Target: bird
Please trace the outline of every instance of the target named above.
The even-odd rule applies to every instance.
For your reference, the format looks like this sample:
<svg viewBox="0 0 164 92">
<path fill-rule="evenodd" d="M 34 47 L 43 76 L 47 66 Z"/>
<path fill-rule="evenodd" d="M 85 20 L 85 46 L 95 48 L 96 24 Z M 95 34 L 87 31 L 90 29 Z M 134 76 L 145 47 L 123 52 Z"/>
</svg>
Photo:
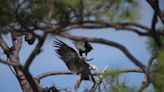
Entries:
<svg viewBox="0 0 164 92">
<path fill-rule="evenodd" d="M 25 40 L 29 45 L 33 45 L 34 41 L 35 43 L 36 38 L 33 34 L 29 33 L 26 33 L 25 36 Z"/>
<path fill-rule="evenodd" d="M 91 73 L 90 69 L 90 65 L 86 62 L 84 57 L 80 57 L 76 51 L 77 50 L 75 50 L 71 47 L 64 43 L 63 41 L 56 39 L 53 44 L 54 44 L 54 47 L 56 47 L 55 51 L 58 55 L 61 60 L 65 63 L 68 69 L 74 73 L 76 73 L 76 74 L 81 76 L 81 80 L 93 80 L 91 81 L 95 82 L 93 75 Z"/>
<path fill-rule="evenodd" d="M 75 41 L 73 42 L 75 46 L 79 52 L 80 56 L 83 56 L 83 53 L 85 53 L 86 58 L 88 54 L 93 48 L 89 42 L 85 41 Z"/>
</svg>

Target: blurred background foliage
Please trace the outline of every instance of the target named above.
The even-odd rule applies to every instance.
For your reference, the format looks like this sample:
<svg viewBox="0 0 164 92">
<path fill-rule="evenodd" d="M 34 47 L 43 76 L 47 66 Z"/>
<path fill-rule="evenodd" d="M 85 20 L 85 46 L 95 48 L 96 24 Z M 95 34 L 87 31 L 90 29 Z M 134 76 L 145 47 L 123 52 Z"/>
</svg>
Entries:
<svg viewBox="0 0 164 92">
<path fill-rule="evenodd" d="M 107 20 L 107 22 L 121 22 L 134 21 L 138 20 L 139 11 L 139 5 L 137 0 L 1 0 L 0 3 L 0 21 L 1 19 L 0 25 L 1 31 L 3 27 L 13 26 L 16 22 L 18 26 L 19 25 L 22 24 L 31 25 L 37 22 L 46 21 L 48 20 L 46 19 L 53 19 L 54 24 L 55 23 L 59 23 L 59 19 L 66 13 L 69 18 L 69 22 L 76 22 L 83 20 L 93 20 L 98 22 L 99 21 L 103 21 Z M 79 17 L 83 18 L 80 20 Z"/>
<path fill-rule="evenodd" d="M 129 82 L 125 79 L 122 80 L 120 77 L 121 75 L 120 71 L 116 70 L 109 70 L 103 74 L 102 77 L 104 79 L 105 79 L 102 84 L 103 85 L 105 86 L 100 86 L 105 88 L 101 88 L 100 92 L 134 92 L 137 90 L 135 88 L 131 86 L 131 87 L 127 85 L 127 82 Z"/>
<path fill-rule="evenodd" d="M 14 27 L 18 29 L 25 26 L 29 26 L 32 27 L 37 26 L 41 27 L 40 23 L 43 23 L 45 27 L 49 21 L 50 23 L 55 24 L 51 26 L 62 26 L 64 20 L 66 24 L 73 23 L 80 23 L 84 21 L 95 21 L 99 23 L 104 22 L 116 23 L 127 22 L 137 22 L 140 18 L 140 8 L 139 0 L 0 0 L 0 34 L 1 34 L 7 31 L 10 27 Z M 163 47 L 159 49 L 156 45 L 152 39 L 148 39 L 148 50 L 152 53 L 156 52 L 158 53 L 158 57 L 154 63 L 153 64 L 153 68 L 155 72 L 152 73 L 151 77 L 154 81 L 152 82 L 156 85 L 157 92 L 162 92 L 164 83 L 163 78 L 164 80 L 164 47 Z M 105 79 L 107 88 L 106 88 L 105 92 L 134 92 L 135 89 L 133 88 L 128 87 L 125 82 L 119 80 L 120 73 L 116 71 L 109 71 L 110 73 L 105 74 Z M 164 45 L 164 38 L 161 38 L 163 42 L 162 42 Z M 65 20 L 61 19 L 63 18 L 67 20 Z"/>
</svg>

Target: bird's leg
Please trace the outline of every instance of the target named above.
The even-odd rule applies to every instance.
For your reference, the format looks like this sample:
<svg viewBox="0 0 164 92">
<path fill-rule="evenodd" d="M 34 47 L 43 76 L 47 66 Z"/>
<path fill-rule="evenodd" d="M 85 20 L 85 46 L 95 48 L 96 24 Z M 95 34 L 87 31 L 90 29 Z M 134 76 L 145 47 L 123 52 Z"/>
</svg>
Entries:
<svg viewBox="0 0 164 92">
<path fill-rule="evenodd" d="M 79 88 L 82 81 L 81 74 L 78 79 L 76 81 L 74 87 L 75 91 L 77 92 L 78 88 Z"/>
<path fill-rule="evenodd" d="M 96 83 L 96 81 L 94 77 L 92 76 L 94 75 L 90 75 L 91 77 L 92 82 L 93 80 L 93 84 L 92 89 L 95 87 Z"/>
<path fill-rule="evenodd" d="M 82 52 L 83 53 L 80 49 L 79 52 L 80 56 L 82 56 Z"/>
<path fill-rule="evenodd" d="M 88 53 L 86 52 L 85 52 L 85 53 L 86 58 Z"/>
</svg>

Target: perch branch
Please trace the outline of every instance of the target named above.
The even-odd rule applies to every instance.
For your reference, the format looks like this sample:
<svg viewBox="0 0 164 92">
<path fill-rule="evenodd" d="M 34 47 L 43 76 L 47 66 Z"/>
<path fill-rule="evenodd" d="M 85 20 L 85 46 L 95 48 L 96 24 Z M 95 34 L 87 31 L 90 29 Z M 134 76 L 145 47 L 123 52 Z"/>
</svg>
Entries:
<svg viewBox="0 0 164 92">
<path fill-rule="evenodd" d="M 41 74 L 36 76 L 35 78 L 39 80 L 40 80 L 46 77 L 54 75 L 71 75 L 74 73 L 68 70 L 57 70 L 59 71 L 55 71 L 43 73 Z M 143 70 L 142 70 L 138 68 L 136 69 L 128 69 L 116 70 L 117 72 L 122 73 L 126 73 L 135 72 L 140 73 L 144 73 Z M 95 76 L 102 74 L 102 72 L 98 71 L 94 72 L 91 74 Z"/>
</svg>

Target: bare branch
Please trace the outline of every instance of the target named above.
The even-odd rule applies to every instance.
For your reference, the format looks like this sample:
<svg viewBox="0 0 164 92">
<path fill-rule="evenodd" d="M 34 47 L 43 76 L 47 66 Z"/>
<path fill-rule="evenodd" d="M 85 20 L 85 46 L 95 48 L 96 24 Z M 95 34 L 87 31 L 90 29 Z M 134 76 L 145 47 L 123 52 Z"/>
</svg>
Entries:
<svg viewBox="0 0 164 92">
<path fill-rule="evenodd" d="M 156 12 L 154 12 L 152 19 L 152 21 L 150 33 L 152 37 L 153 38 L 155 43 L 156 43 L 159 48 L 161 47 L 161 40 L 159 36 L 156 32 L 156 25 L 158 21 Z"/>
<path fill-rule="evenodd" d="M 7 65 L 15 66 L 19 66 L 19 63 L 13 62 L 8 62 L 1 59 L 0 58 L 0 63 Z"/>
<path fill-rule="evenodd" d="M 134 32 L 141 36 L 150 36 L 150 35 L 148 31 L 149 29 L 145 26 L 133 23 L 134 24 L 130 23 L 119 23 L 115 24 L 107 23 L 98 23 L 94 22 L 96 23 L 90 23 L 92 24 L 85 23 L 81 25 L 77 24 L 73 24 L 69 26 L 68 25 L 65 29 L 64 27 L 64 31 L 66 31 L 77 28 L 83 28 L 92 29 L 97 28 L 95 29 L 100 28 L 115 28 L 117 31 L 119 28 L 120 32 L 122 30 Z M 134 26 L 137 27 L 139 27 L 147 31 L 148 32 L 143 32 L 136 28 L 134 28 Z"/>
<path fill-rule="evenodd" d="M 34 79 L 33 79 L 32 75 L 28 72 L 28 70 L 25 70 L 20 64 L 19 67 L 17 69 L 21 70 L 23 74 L 22 76 L 19 76 L 21 84 L 22 84 L 23 88 L 27 88 L 26 90 L 25 90 L 26 92 L 31 92 L 30 90 L 31 90 L 30 88 L 32 88 L 33 91 L 32 92 L 41 92 L 39 91 L 39 87 L 36 82 L 34 81 Z M 26 87 L 30 86 L 29 88 Z M 25 80 L 25 81 L 22 80 Z M 27 81 L 25 82 L 25 81 Z M 24 82 L 22 83 L 22 82 Z M 23 76 L 23 77 L 22 76 Z M 27 91 L 28 90 L 28 91 Z"/>
<path fill-rule="evenodd" d="M 34 92 L 39 92 L 37 87 L 38 87 L 33 79 L 31 74 L 26 70 L 24 70 L 22 66 L 21 67 L 20 63 L 16 62 L 9 62 L 1 60 L 0 59 L 0 63 L 13 66 L 15 68 L 16 70 L 16 68 L 21 70 L 26 77 L 28 81 L 33 89 Z M 20 79 L 21 80 L 21 77 L 19 77 L 18 81 Z M 21 81 L 19 82 L 23 82 L 23 80 Z M 23 77 L 22 77 L 23 79 L 25 78 Z M 21 83 L 23 84 L 25 83 Z M 17 77 L 17 76 L 16 75 L 16 77 Z M 22 86 L 22 85 L 21 84 L 21 86 Z"/>
<path fill-rule="evenodd" d="M 159 1 L 157 0 L 146 0 L 148 3 L 153 9 L 159 17 L 163 24 L 164 24 L 164 14 L 161 10 L 159 6 Z"/>
<path fill-rule="evenodd" d="M 64 74 L 68 75 L 68 74 L 72 75 L 74 73 L 68 70 L 60 70 L 62 71 L 58 70 L 60 71 L 56 71 L 48 72 L 44 73 L 37 76 L 36 75 L 36 79 L 40 79 L 39 80 L 46 77 L 53 75 L 63 75 L 61 74 L 66 75 Z"/>
<path fill-rule="evenodd" d="M 123 26 L 131 26 L 135 27 L 148 31 L 151 29 L 145 25 L 136 23 L 129 22 L 126 22 L 122 23 L 116 23 Z"/>
<path fill-rule="evenodd" d="M 44 34 L 42 38 L 42 39 L 39 40 L 38 44 L 37 44 L 32 52 L 28 58 L 24 66 L 25 70 L 28 70 L 35 57 L 41 52 L 41 48 L 43 45 L 45 41 L 47 34 Z"/>
<path fill-rule="evenodd" d="M 55 28 L 55 30 L 49 30 L 46 32 L 52 32 L 52 33 L 56 30 L 60 30 L 62 29 L 64 32 L 67 31 L 78 28 L 84 28 L 91 29 L 106 28 L 113 28 L 117 30 L 119 29 L 121 31 L 129 31 L 134 32 L 141 36 L 151 36 L 149 32 L 150 28 L 144 25 L 143 25 L 136 23 L 127 23 L 129 22 L 123 23 L 109 23 L 105 22 L 101 21 L 103 22 L 91 21 L 84 21 L 83 24 L 76 23 L 72 23 L 64 27 L 65 28 L 60 28 L 60 26 Z M 143 32 L 140 30 L 139 29 L 145 30 L 147 32 Z"/>
<path fill-rule="evenodd" d="M 14 39 L 13 42 L 13 46 L 14 48 L 11 54 L 9 54 L 9 56 L 10 62 L 14 63 L 18 63 L 19 65 L 20 66 L 13 66 L 16 72 L 17 77 L 20 83 L 23 90 L 26 91 L 28 90 L 29 92 L 31 89 L 35 92 L 39 92 L 38 89 L 38 87 L 32 77 L 31 74 L 20 65 L 19 55 L 20 49 L 21 51 L 22 43 L 22 36 L 17 36 L 15 41 Z"/>
<path fill-rule="evenodd" d="M 54 75 L 70 75 L 74 74 L 74 73 L 68 70 L 57 70 L 59 71 L 55 71 L 43 73 L 39 75 L 38 74 L 35 78 L 39 80 L 40 80 L 46 77 Z M 126 69 L 118 70 L 114 70 L 120 73 L 129 73 L 133 72 L 140 73 L 144 73 L 143 70 L 142 70 L 138 68 L 139 69 Z M 97 76 L 97 75 L 101 75 L 103 73 L 100 71 L 95 71 L 97 72 L 93 72 L 92 75 Z M 109 72 L 110 72 L 110 71 L 109 70 Z"/>
<path fill-rule="evenodd" d="M 100 38 L 92 38 L 82 37 L 71 35 L 67 33 L 59 33 L 61 34 L 57 34 L 63 37 L 68 38 L 72 40 L 79 40 L 91 42 L 105 44 L 110 46 L 115 47 L 121 50 L 134 64 L 139 67 L 146 73 L 147 73 L 147 70 L 145 65 L 143 64 L 138 60 L 129 52 L 127 48 L 120 44 L 112 41 Z"/>
<path fill-rule="evenodd" d="M 45 31 L 48 33 L 56 33 L 58 29 L 59 30 L 61 30 L 57 32 L 60 33 L 61 31 L 64 32 L 69 31 L 73 29 L 79 28 L 94 29 L 109 28 L 113 28 L 119 31 L 128 31 L 133 32 L 139 35 L 140 36 L 146 36 L 154 38 L 153 34 L 152 36 L 151 28 L 150 28 L 145 25 L 140 24 L 136 23 L 127 22 L 121 23 L 108 23 L 104 22 L 90 21 L 84 21 L 83 24 L 76 23 L 72 23 L 62 28 L 59 26 L 58 26 L 54 29 L 49 29 Z M 160 30 L 155 29 L 155 33 L 159 36 L 164 36 L 164 32 L 163 32 Z M 45 29 L 47 28 L 42 28 Z M 140 30 L 141 29 L 143 30 Z M 146 32 L 143 32 L 144 31 Z"/>
</svg>

